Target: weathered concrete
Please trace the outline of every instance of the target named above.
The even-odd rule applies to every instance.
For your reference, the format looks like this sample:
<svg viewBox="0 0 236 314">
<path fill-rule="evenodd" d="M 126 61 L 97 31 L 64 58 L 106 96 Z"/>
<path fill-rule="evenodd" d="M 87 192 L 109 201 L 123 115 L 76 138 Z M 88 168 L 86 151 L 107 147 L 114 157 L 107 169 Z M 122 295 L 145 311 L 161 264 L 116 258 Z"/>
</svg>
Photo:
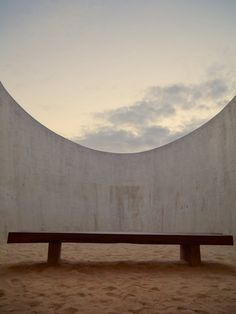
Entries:
<svg viewBox="0 0 236 314">
<path fill-rule="evenodd" d="M 218 232 L 233 233 L 236 237 L 236 97 L 217 115 L 203 126 L 186 136 L 165 146 L 141 153 L 127 154 L 106 153 L 86 148 L 61 137 L 44 127 L 24 111 L 0 84 L 0 230 L 1 240 L 5 240 L 8 231 L 131 231 L 158 232 Z"/>
</svg>

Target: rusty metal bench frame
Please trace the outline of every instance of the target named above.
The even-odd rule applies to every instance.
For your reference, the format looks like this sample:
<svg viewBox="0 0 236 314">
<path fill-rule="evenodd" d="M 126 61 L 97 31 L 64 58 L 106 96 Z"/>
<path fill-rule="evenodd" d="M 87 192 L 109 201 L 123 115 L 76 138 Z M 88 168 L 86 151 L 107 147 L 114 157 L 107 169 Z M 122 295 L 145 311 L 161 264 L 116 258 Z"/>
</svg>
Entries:
<svg viewBox="0 0 236 314">
<path fill-rule="evenodd" d="M 192 266 L 198 266 L 201 262 L 200 245 L 233 245 L 233 238 L 231 235 L 215 234 L 194 234 L 172 233 L 100 233 L 96 232 L 82 233 L 62 233 L 40 232 L 9 232 L 8 237 L 8 243 L 49 243 L 48 250 L 48 258 L 47 263 L 50 265 L 56 265 L 60 262 L 61 248 L 61 243 L 123 243 L 156 245 L 160 244 L 165 245 L 180 245 L 180 259 L 185 261 Z"/>
</svg>

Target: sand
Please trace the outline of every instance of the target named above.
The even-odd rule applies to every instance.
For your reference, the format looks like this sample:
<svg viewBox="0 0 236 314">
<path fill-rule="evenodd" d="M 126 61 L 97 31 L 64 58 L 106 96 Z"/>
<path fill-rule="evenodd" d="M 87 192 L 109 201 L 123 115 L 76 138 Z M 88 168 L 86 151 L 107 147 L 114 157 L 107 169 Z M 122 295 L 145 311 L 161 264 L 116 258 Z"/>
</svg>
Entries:
<svg viewBox="0 0 236 314">
<path fill-rule="evenodd" d="M 47 252 L 47 244 L 5 244 L 0 246 L 0 313 L 28 313 L 59 313 L 71 314 L 78 313 L 168 313 L 231 313 L 236 314 L 236 247 L 201 247 L 203 264 L 197 267 L 190 267 L 183 262 L 179 262 L 179 246 L 128 245 L 118 244 L 113 245 L 81 244 L 63 244 L 62 251 L 62 264 L 57 267 L 49 267 L 45 264 Z"/>
</svg>

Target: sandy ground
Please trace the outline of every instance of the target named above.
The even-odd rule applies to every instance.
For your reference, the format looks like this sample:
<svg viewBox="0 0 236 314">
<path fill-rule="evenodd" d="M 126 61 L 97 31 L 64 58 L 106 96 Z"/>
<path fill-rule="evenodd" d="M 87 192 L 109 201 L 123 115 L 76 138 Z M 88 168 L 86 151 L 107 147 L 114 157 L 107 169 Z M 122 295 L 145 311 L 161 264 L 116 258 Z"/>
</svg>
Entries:
<svg viewBox="0 0 236 314">
<path fill-rule="evenodd" d="M 236 247 L 202 247 L 202 253 L 203 265 L 193 268 L 179 261 L 179 246 L 122 245 L 64 244 L 62 248 L 62 264 L 57 267 L 47 267 L 45 263 L 47 252 L 47 245 L 41 244 L 5 244 L 0 246 L 0 313 L 28 313 L 63 313 L 67 314 L 82 313 L 182 313 L 231 313 L 236 314 Z"/>
</svg>

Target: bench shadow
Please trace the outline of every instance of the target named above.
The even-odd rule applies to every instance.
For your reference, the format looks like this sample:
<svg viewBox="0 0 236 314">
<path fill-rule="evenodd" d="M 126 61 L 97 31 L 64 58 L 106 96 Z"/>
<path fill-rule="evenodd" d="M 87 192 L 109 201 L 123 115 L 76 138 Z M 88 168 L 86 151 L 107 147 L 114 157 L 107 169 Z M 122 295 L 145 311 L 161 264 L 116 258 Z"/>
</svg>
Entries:
<svg viewBox="0 0 236 314">
<path fill-rule="evenodd" d="M 100 262 L 93 261 L 71 262 L 66 260 L 62 260 L 59 265 L 55 266 L 50 266 L 45 262 L 36 263 L 34 262 L 24 262 L 8 265 L 4 267 L 13 272 L 27 273 L 30 272 L 41 272 L 49 270 L 51 271 L 55 270 L 56 271 L 60 270 L 65 271 L 74 271 L 90 273 L 97 272 L 133 272 L 154 273 L 165 272 L 169 274 L 173 273 L 177 274 L 184 271 L 194 273 L 194 272 L 199 273 L 224 274 L 228 274 L 236 276 L 236 266 L 228 264 L 213 262 L 209 261 L 200 263 L 201 265 L 193 267 L 189 266 L 187 263 L 180 261 L 147 261 L 143 262 L 135 261 L 98 261 Z"/>
</svg>

